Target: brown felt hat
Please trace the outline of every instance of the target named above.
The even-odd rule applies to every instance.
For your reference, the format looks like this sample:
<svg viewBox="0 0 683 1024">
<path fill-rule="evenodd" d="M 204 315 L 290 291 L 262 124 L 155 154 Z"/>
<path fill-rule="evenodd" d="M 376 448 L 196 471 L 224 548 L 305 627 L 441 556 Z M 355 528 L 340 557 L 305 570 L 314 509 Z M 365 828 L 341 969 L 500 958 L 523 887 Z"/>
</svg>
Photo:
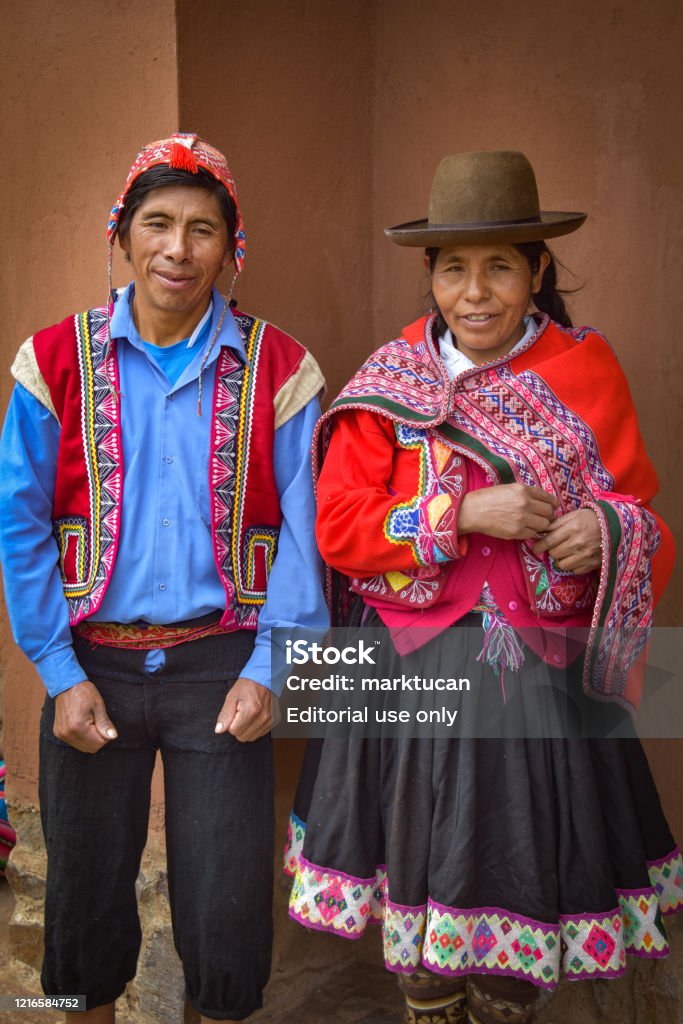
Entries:
<svg viewBox="0 0 683 1024">
<path fill-rule="evenodd" d="M 398 245 L 426 247 L 460 244 L 513 244 L 556 237 L 576 231 L 586 219 L 586 213 L 575 212 L 541 211 L 534 172 L 527 158 L 519 151 L 486 151 L 451 155 L 441 161 L 434 176 L 430 195 L 427 219 L 405 223 L 385 230 L 385 234 Z"/>
</svg>

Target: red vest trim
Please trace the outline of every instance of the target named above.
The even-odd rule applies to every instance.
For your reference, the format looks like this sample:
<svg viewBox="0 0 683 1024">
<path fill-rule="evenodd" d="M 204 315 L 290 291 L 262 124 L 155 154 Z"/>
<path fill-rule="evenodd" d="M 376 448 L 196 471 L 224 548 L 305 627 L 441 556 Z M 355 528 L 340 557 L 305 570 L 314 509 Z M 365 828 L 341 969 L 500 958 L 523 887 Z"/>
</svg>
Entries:
<svg viewBox="0 0 683 1024">
<path fill-rule="evenodd" d="M 210 472 L 215 560 L 226 591 L 226 611 L 221 621 L 225 627 L 256 628 L 259 607 L 265 602 L 267 581 L 276 551 L 281 517 L 278 500 L 272 504 L 272 494 L 277 498 L 272 464 L 273 394 L 269 391 L 269 403 L 261 409 L 260 392 L 257 386 L 261 372 L 261 351 L 267 323 L 236 313 L 236 320 L 246 338 L 246 365 L 228 348 L 223 349 L 218 360 L 214 398 L 212 453 Z M 263 433 L 264 418 L 269 416 L 270 457 L 254 458 L 251 452 L 254 437 Z M 270 501 L 259 501 L 259 525 L 253 524 L 251 504 L 250 476 L 262 498 L 270 495 Z M 272 514 L 265 514 L 269 506 Z"/>
<path fill-rule="evenodd" d="M 116 392 L 119 384 L 117 364 L 113 345 L 105 365 L 104 358 L 107 335 L 106 309 L 98 308 L 79 314 L 53 328 L 37 333 L 33 341 L 39 368 L 47 382 L 61 427 L 53 516 L 53 523 L 60 554 L 60 569 L 72 626 L 90 615 L 100 606 L 116 558 L 120 529 L 123 472 L 121 435 Z M 47 345 L 63 355 L 52 374 L 43 372 Z"/>
</svg>

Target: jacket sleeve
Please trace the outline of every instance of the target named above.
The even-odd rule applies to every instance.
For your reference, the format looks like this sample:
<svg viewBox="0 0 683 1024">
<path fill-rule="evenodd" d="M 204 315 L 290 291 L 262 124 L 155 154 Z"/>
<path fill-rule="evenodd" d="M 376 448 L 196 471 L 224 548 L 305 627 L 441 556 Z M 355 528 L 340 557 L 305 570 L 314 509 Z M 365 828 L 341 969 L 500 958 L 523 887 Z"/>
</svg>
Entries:
<svg viewBox="0 0 683 1024">
<path fill-rule="evenodd" d="M 334 568 L 351 577 L 366 577 L 398 570 L 406 571 L 434 565 L 462 556 L 466 550 L 466 541 L 458 539 L 456 524 L 462 490 L 436 484 L 426 493 L 420 493 L 419 451 L 399 450 L 393 421 L 362 410 L 348 410 L 335 416 L 330 443 L 318 482 L 318 512 L 316 534 L 322 557 Z"/>
</svg>

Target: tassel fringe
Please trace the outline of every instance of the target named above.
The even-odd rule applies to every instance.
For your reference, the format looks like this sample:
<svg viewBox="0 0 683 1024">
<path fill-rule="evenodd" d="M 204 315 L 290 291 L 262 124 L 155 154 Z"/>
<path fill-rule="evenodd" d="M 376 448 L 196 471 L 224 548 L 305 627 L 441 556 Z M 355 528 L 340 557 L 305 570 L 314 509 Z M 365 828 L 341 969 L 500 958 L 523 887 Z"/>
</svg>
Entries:
<svg viewBox="0 0 683 1024">
<path fill-rule="evenodd" d="M 197 175 L 199 168 L 196 159 L 190 148 L 178 141 L 174 141 L 171 147 L 169 166 L 172 168 L 183 170 Z"/>
<path fill-rule="evenodd" d="M 485 585 L 478 607 L 482 612 L 482 623 L 484 631 L 484 644 L 476 660 L 488 664 L 500 678 L 504 702 L 505 696 L 504 674 L 506 668 L 516 671 L 520 670 L 524 663 L 524 651 L 520 640 L 513 628 L 498 609 L 490 589 Z"/>
</svg>

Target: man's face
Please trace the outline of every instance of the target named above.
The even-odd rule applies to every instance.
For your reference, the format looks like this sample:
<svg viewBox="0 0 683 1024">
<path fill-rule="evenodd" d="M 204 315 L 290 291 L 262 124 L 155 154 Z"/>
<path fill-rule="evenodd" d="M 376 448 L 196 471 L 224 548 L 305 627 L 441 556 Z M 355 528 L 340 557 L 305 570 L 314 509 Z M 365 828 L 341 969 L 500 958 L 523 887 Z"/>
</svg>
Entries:
<svg viewBox="0 0 683 1024">
<path fill-rule="evenodd" d="M 215 195 L 198 188 L 182 186 L 164 186 L 149 193 L 135 212 L 127 236 L 121 240 L 121 246 L 128 255 L 133 271 L 136 304 L 150 327 L 169 325 L 176 319 L 184 324 L 196 316 L 198 322 L 208 306 L 211 289 L 220 272 L 232 259 L 226 224 Z"/>
</svg>

